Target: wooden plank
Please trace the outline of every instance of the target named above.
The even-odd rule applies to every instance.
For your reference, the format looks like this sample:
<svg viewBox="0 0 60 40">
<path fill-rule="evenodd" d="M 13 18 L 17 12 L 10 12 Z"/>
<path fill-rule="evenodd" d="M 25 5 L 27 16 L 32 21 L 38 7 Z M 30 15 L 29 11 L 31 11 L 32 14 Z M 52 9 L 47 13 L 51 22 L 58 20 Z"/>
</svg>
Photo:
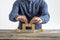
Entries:
<svg viewBox="0 0 60 40">
<path fill-rule="evenodd" d="M 20 40 L 18 39 L 23 40 L 59 40 L 60 38 L 60 30 L 43 30 L 43 32 L 37 33 L 29 33 L 31 32 L 22 33 L 24 32 L 16 33 L 15 30 L 0 30 L 0 38 L 1 40 L 5 39 L 14 40 Z"/>
</svg>

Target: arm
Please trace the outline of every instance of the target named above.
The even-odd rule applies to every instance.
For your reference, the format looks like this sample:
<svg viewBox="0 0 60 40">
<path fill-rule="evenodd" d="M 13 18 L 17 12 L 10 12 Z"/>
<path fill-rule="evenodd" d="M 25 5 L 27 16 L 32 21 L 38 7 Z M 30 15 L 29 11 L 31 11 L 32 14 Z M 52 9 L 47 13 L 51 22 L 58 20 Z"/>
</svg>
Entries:
<svg viewBox="0 0 60 40">
<path fill-rule="evenodd" d="M 42 0 L 40 4 L 38 14 L 36 16 L 38 17 L 33 17 L 31 21 L 30 20 L 30 24 L 35 23 L 39 23 L 44 24 L 48 22 L 50 17 L 50 14 L 49 16 L 47 5 L 44 0 Z"/>
<path fill-rule="evenodd" d="M 49 20 L 50 16 L 48 12 L 48 8 L 47 5 L 44 0 L 41 2 L 41 7 L 40 5 L 41 11 L 42 13 L 40 17 L 42 20 L 42 24 L 47 23 Z"/>
<path fill-rule="evenodd" d="M 19 7 L 19 5 L 17 1 L 15 1 L 14 5 L 13 3 L 13 8 L 10 14 L 9 15 L 9 20 L 13 21 L 14 22 L 18 21 L 16 19 L 18 15 Z"/>
</svg>

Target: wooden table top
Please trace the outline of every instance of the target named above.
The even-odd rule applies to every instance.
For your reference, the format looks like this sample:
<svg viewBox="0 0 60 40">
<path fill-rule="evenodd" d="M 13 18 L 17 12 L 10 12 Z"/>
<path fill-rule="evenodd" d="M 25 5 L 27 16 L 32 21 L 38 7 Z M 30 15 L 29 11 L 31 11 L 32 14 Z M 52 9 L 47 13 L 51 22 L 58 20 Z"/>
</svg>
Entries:
<svg viewBox="0 0 60 40">
<path fill-rule="evenodd" d="M 23 40 L 21 39 L 26 40 L 33 40 L 31 39 L 37 40 L 41 40 L 39 39 L 44 40 L 49 40 L 47 39 L 51 40 L 50 39 L 52 40 L 56 40 L 54 39 L 59 40 L 60 40 L 60 30 L 43 30 L 43 32 L 39 33 L 29 33 L 31 32 L 22 33 L 24 32 L 16 33 L 15 30 L 0 30 L 0 39 L 18 39 L 16 40 L 20 39 Z"/>
</svg>

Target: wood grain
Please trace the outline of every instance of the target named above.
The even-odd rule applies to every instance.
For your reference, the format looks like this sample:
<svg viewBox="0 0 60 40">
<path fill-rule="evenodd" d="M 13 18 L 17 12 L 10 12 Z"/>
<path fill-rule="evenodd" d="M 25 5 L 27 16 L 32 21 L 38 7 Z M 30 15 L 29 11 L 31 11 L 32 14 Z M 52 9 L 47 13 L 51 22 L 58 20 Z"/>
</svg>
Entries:
<svg viewBox="0 0 60 40">
<path fill-rule="evenodd" d="M 43 32 L 37 33 L 31 33 L 30 32 L 22 33 L 24 32 L 16 33 L 15 30 L 0 30 L 0 40 L 60 40 L 60 30 L 43 30 Z"/>
</svg>

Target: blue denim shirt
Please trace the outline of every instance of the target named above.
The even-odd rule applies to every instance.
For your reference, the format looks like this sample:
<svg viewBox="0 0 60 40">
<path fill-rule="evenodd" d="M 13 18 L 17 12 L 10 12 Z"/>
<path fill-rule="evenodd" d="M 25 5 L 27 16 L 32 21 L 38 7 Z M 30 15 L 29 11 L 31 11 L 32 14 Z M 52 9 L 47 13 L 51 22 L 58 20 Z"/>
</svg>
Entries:
<svg viewBox="0 0 60 40">
<path fill-rule="evenodd" d="M 29 23 L 31 19 L 35 16 L 40 17 L 41 18 L 43 22 L 39 24 L 37 22 L 35 25 L 35 29 L 41 29 L 42 28 L 41 24 L 44 24 L 48 22 L 50 17 L 48 12 L 48 8 L 46 2 L 43 0 L 16 0 L 13 5 L 13 7 L 11 13 L 9 15 L 9 19 L 14 22 L 18 21 L 16 19 L 18 15 L 25 15 L 27 18 Z M 17 28 L 22 29 L 22 23 L 24 22 L 19 22 L 19 27 Z"/>
</svg>

